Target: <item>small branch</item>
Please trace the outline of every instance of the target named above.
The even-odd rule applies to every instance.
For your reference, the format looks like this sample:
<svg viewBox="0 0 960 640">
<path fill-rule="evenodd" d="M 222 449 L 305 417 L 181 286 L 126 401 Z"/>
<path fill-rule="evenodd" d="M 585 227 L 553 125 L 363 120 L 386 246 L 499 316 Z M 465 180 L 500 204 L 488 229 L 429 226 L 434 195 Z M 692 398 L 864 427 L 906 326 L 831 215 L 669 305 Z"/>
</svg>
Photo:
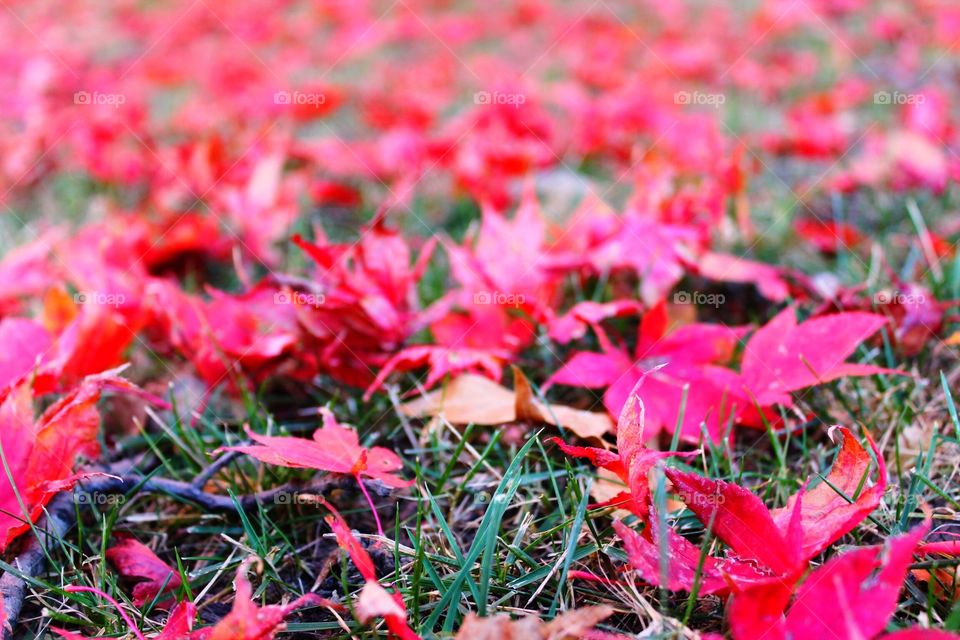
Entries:
<svg viewBox="0 0 960 640">
<path fill-rule="evenodd" d="M 196 488 L 201 489 L 222 469 L 234 460 L 243 455 L 240 451 L 228 451 L 221 455 L 195 477 L 191 484 Z"/>
<path fill-rule="evenodd" d="M 208 493 L 193 484 L 159 477 L 130 476 L 111 476 L 97 477 L 83 482 L 81 488 L 88 493 L 124 493 L 137 487 L 140 492 L 166 495 L 196 504 L 210 511 L 235 511 L 239 509 L 247 510 L 260 504 L 275 502 L 279 496 L 289 495 L 295 492 L 294 486 L 288 484 L 270 490 L 248 495 L 239 496 L 235 499 L 229 496 Z"/>
</svg>

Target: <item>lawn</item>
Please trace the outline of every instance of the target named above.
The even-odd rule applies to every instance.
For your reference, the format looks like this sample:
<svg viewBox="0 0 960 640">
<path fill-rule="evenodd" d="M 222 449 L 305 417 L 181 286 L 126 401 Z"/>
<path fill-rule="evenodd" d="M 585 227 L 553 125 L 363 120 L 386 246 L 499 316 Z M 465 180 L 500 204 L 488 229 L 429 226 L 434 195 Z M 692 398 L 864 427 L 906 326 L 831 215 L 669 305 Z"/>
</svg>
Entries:
<svg viewBox="0 0 960 640">
<path fill-rule="evenodd" d="M 322 638 L 868 640 L 935 640 L 960 636 L 960 482 L 960 254 L 960 6 L 949 0 L 721 0 L 502 0 L 140 1 L 72 3 L 8 0 L 0 15 L 0 502 L 0 616 L 4 638 L 211 640 Z"/>
</svg>

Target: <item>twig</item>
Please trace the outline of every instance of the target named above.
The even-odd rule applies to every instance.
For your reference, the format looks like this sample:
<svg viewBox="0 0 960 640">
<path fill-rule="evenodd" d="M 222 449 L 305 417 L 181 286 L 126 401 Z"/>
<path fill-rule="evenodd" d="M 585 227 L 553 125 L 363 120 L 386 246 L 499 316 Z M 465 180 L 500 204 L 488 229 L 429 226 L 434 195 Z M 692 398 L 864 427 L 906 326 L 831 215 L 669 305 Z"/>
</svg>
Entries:
<svg viewBox="0 0 960 640">
<path fill-rule="evenodd" d="M 231 462 L 243 454 L 237 451 L 229 451 L 221 455 L 195 477 L 191 484 L 196 488 L 201 489 L 222 469 Z"/>
<path fill-rule="evenodd" d="M 126 476 L 108 476 L 92 478 L 82 483 L 82 490 L 88 493 L 123 493 L 135 488 L 142 492 L 163 494 L 194 503 L 209 511 L 232 511 L 249 509 L 258 505 L 277 501 L 277 496 L 294 494 L 294 487 L 288 484 L 267 491 L 236 497 L 208 493 L 190 483 L 158 477 L 146 477 L 134 475 Z"/>
</svg>

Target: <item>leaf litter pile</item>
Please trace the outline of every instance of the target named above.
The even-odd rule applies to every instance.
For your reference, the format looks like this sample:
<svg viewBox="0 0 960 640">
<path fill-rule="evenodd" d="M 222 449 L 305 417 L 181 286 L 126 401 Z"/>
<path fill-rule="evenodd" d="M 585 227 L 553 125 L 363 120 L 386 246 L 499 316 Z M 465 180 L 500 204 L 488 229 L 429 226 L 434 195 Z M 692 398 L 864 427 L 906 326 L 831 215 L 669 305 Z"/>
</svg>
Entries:
<svg viewBox="0 0 960 640">
<path fill-rule="evenodd" d="M 0 627 L 6 638 L 236 639 L 325 638 L 869 640 L 955 638 L 960 627 L 959 423 L 954 393 L 960 383 L 960 6 L 952 0 L 721 0 L 490 0 L 197 1 L 80 3 L 9 0 L 0 15 L 4 72 L 0 77 L 0 504 Z"/>
</svg>

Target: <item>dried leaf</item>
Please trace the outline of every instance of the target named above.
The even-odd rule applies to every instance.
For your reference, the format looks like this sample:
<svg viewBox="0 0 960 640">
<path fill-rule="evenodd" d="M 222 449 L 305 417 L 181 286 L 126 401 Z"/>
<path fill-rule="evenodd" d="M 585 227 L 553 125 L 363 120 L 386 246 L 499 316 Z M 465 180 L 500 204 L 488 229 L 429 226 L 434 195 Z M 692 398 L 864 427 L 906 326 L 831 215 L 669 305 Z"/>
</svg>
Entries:
<svg viewBox="0 0 960 640">
<path fill-rule="evenodd" d="M 613 607 L 602 605 L 578 608 L 564 612 L 551 621 L 545 622 L 531 615 L 514 620 L 508 615 L 500 614 L 482 618 L 472 613 L 468 613 L 454 640 L 580 640 L 597 624 L 614 613 Z"/>
<path fill-rule="evenodd" d="M 510 390 L 484 377 L 465 373 L 451 381 L 446 387 L 426 394 L 401 406 L 401 411 L 409 417 L 424 417 L 441 415 L 454 424 L 500 425 L 518 421 L 549 424 L 563 427 L 586 439 L 596 439 L 612 431 L 613 423 L 606 414 L 580 410 L 562 405 L 544 404 L 534 397 L 528 380 L 518 370 L 514 368 L 515 390 Z"/>
</svg>

